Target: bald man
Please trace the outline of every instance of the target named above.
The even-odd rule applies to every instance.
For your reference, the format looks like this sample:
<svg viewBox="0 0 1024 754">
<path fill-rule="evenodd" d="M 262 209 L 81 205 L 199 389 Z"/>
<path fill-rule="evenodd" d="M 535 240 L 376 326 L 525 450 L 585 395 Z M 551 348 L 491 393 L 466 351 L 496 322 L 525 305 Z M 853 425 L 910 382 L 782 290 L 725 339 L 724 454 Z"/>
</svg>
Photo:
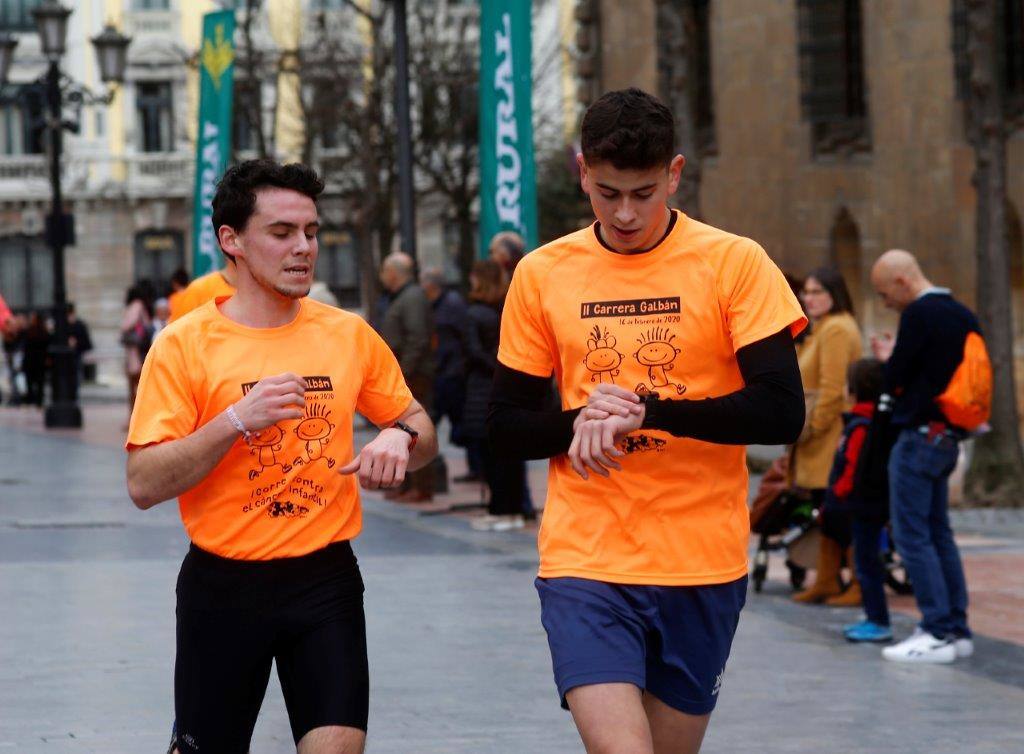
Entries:
<svg viewBox="0 0 1024 754">
<path fill-rule="evenodd" d="M 935 287 L 924 275 L 915 257 L 905 250 L 891 250 L 882 255 L 872 269 L 871 282 L 888 307 L 901 313 L 897 337 L 885 336 L 871 339 L 875 355 L 886 363 L 886 393 L 896 397 L 891 422 L 900 431 L 889 458 L 890 505 L 895 542 L 911 581 L 922 619 L 912 637 L 882 650 L 885 659 L 898 662 L 945 663 L 973 654 L 973 643 L 967 621 L 968 596 L 962 565 L 948 519 L 948 478 L 957 463 L 960 442 L 968 433 L 949 422 L 934 400 L 944 392 L 962 359 L 968 333 L 981 331 L 975 314 L 954 299 L 948 289 Z"/>
<path fill-rule="evenodd" d="M 398 359 L 404 379 L 418 402 L 429 412 L 432 406 L 433 382 L 435 368 L 432 343 L 434 331 L 432 307 L 424 291 L 414 280 L 415 262 L 408 254 L 396 252 L 389 255 L 383 260 L 380 272 L 380 281 L 386 292 L 387 306 L 382 315 L 379 328 L 382 337 Z M 403 502 L 426 502 L 433 498 L 433 468 L 429 466 L 407 476 L 407 483 L 400 493 L 391 496 Z"/>
</svg>

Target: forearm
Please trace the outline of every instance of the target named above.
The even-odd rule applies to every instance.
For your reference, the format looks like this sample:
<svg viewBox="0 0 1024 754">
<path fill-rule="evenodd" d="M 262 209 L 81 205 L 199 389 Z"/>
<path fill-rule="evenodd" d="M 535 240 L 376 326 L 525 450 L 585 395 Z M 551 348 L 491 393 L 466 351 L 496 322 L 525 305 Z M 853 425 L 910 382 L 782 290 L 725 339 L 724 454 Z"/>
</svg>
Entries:
<svg viewBox="0 0 1024 754">
<path fill-rule="evenodd" d="M 127 464 L 127 479 L 129 495 L 139 509 L 147 509 L 163 501 L 174 498 L 187 491 L 204 479 L 223 458 L 240 436 L 225 414 L 221 414 L 186 437 L 133 450 L 129 454 Z"/>
<path fill-rule="evenodd" d="M 564 454 L 568 451 L 574 435 L 574 422 L 581 409 L 574 409 L 565 411 L 532 409 L 501 402 L 492 402 L 487 421 L 488 440 L 494 452 L 505 457 L 529 460 L 550 458 Z"/>
<path fill-rule="evenodd" d="M 799 435 L 803 425 L 805 409 L 802 395 L 783 385 L 762 383 L 747 386 L 726 396 L 701 400 L 664 400 L 648 403 L 647 412 L 642 427 L 666 431 L 675 436 L 715 443 L 740 445 L 757 444 L 775 445 L 793 443 Z"/>
<path fill-rule="evenodd" d="M 786 330 L 737 351 L 737 362 L 746 386 L 727 395 L 701 400 L 659 400 L 648 403 L 642 428 L 660 429 L 676 436 L 723 444 L 788 444 L 795 441 L 803 428 L 805 413 L 803 389 L 792 339 Z"/>
<path fill-rule="evenodd" d="M 411 452 L 408 466 L 409 470 L 414 471 L 427 466 L 438 454 L 438 445 L 435 427 L 425 411 L 421 410 L 406 419 L 405 423 L 418 433 L 417 443 Z"/>
</svg>

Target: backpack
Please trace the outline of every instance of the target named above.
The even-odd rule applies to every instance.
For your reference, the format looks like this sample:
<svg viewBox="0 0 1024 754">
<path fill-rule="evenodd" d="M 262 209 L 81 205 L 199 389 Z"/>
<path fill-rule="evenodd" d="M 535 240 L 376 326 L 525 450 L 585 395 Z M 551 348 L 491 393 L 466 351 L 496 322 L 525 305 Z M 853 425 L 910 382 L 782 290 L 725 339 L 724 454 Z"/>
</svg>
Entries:
<svg viewBox="0 0 1024 754">
<path fill-rule="evenodd" d="M 978 332 L 969 332 L 965 341 L 963 359 L 957 368 L 944 392 L 935 399 L 943 414 L 950 423 L 969 432 L 973 432 L 989 420 L 991 412 L 993 381 L 991 364 L 984 340 Z"/>
</svg>

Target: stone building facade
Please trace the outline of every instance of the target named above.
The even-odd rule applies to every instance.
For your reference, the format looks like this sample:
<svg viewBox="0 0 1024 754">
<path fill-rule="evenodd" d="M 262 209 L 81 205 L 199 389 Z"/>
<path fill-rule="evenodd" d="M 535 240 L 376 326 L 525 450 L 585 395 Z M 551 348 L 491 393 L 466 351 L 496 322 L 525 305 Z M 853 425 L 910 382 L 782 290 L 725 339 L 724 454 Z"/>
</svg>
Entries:
<svg viewBox="0 0 1024 754">
<path fill-rule="evenodd" d="M 830 0 L 814 3 L 797 0 L 672 0 L 672 6 L 694 6 L 705 12 L 714 150 L 698 156 L 701 170 L 700 213 L 705 221 L 758 240 L 784 269 L 798 274 L 831 262 L 841 267 L 858 303 L 865 330 L 892 326 L 893 320 L 870 294 L 868 277 L 874 258 L 891 247 L 907 248 L 917 254 L 936 283 L 949 286 L 968 303 L 975 299 L 973 154 L 966 138 L 963 100 L 958 95 L 960 0 Z M 583 106 L 596 92 L 631 85 L 659 92 L 659 56 L 657 10 L 667 0 L 641 0 L 629 4 L 606 0 L 579 0 L 576 7 L 577 41 L 583 40 L 577 91 Z M 813 63 L 859 66 L 861 109 L 856 135 L 833 132 L 830 144 L 815 120 L 814 79 L 806 68 Z M 1020 219 L 1024 214 L 1024 129 L 1018 127 L 1009 138 L 1008 167 L 1011 236 L 1018 317 L 1024 319 L 1024 251 L 1021 247 Z M 805 15 L 810 6 L 831 6 L 847 25 L 841 46 L 859 45 L 859 53 L 842 61 L 812 57 L 841 31 L 834 17 L 817 26 Z M 1024 23 L 1008 1 L 1008 44 L 1019 46 L 1011 53 L 1019 56 Z"/>
</svg>

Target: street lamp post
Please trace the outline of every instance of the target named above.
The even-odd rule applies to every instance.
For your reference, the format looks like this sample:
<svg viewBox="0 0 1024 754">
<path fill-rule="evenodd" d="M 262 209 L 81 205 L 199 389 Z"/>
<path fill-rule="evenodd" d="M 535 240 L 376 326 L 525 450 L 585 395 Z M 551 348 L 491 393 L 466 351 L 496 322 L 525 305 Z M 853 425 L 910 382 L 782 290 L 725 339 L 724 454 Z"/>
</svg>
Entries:
<svg viewBox="0 0 1024 754">
<path fill-rule="evenodd" d="M 42 50 L 49 63 L 46 72 L 39 80 L 46 92 L 46 112 L 43 125 L 48 136 L 49 169 L 52 198 L 51 211 L 46 220 L 46 239 L 53 252 L 54 340 L 50 350 L 52 362 L 52 396 L 45 412 L 44 425 L 49 428 L 76 428 L 82 426 L 82 415 L 77 400 L 77 360 L 69 342 L 64 250 L 74 242 L 73 216 L 64 212 L 60 170 L 64 129 L 77 130 L 77 122 L 64 120 L 65 94 L 79 109 L 83 103 L 109 104 L 113 97 L 113 89 L 105 96 L 97 96 L 80 84 L 65 80 L 59 63 L 65 52 L 68 20 L 73 11 L 61 5 L 58 0 L 44 0 L 33 11 Z M 129 40 L 108 25 L 101 34 L 91 40 L 97 53 L 101 79 L 106 85 L 123 82 Z M 9 36 L 0 37 L 0 83 L 6 81 L 17 40 Z"/>
<path fill-rule="evenodd" d="M 414 185 L 408 63 L 408 30 L 406 0 L 394 0 L 395 56 L 395 101 L 398 143 L 399 215 L 400 232 L 403 250 L 418 262 L 416 244 Z"/>
</svg>

